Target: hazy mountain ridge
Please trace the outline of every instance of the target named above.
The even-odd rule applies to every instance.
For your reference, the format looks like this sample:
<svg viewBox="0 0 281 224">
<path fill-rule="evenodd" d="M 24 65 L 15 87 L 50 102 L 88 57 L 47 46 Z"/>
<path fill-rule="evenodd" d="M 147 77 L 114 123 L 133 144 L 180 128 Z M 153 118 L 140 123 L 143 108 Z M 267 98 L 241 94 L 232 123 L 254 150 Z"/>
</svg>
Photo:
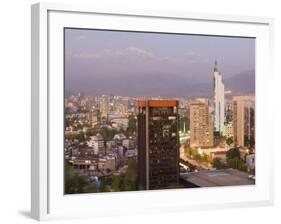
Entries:
<svg viewBox="0 0 281 224">
<path fill-rule="evenodd" d="M 250 71 L 245 71 L 229 78 L 227 79 L 225 79 L 225 88 L 226 90 L 230 90 L 235 94 L 250 94 L 255 93 L 255 71 L 253 70 L 248 70 Z"/>
<path fill-rule="evenodd" d="M 205 82 L 199 82 L 193 79 L 191 83 L 182 77 L 174 75 L 170 75 L 165 73 L 154 74 L 156 73 L 152 74 L 128 76 L 121 78 L 117 78 L 110 82 L 104 77 L 99 77 L 99 82 L 90 82 L 85 79 L 82 79 L 86 81 L 77 80 L 74 82 L 66 82 L 66 86 L 68 86 L 65 91 L 66 96 L 70 94 L 74 94 L 80 92 L 82 92 L 87 95 L 94 95 L 109 94 L 125 96 L 159 96 L 170 97 L 181 96 L 179 97 L 188 96 L 212 96 L 213 85 L 212 81 L 213 77 L 210 74 L 210 79 Z M 255 91 L 255 70 L 248 70 L 250 71 L 245 71 L 231 77 L 224 79 L 225 86 L 225 90 L 230 90 L 234 94 L 253 94 Z"/>
</svg>

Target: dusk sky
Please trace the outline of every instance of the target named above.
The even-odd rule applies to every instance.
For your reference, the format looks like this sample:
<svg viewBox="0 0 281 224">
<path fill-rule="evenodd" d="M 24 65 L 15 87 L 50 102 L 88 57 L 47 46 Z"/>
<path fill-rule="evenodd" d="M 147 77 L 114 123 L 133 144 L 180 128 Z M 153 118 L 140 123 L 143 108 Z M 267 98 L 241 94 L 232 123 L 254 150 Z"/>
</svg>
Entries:
<svg viewBox="0 0 281 224">
<path fill-rule="evenodd" d="M 219 68 L 222 73 L 225 80 L 233 78 L 235 75 L 248 74 L 254 74 L 255 66 L 255 39 L 251 38 L 226 37 L 172 34 L 130 32 L 104 31 L 94 30 L 72 29 L 65 29 L 65 89 L 73 93 L 80 92 L 93 95 L 106 94 L 135 96 L 142 95 L 160 95 L 164 93 L 175 95 L 187 95 L 184 92 L 185 87 L 195 86 L 199 84 L 210 84 L 211 89 L 212 83 L 214 60 L 218 61 Z"/>
</svg>

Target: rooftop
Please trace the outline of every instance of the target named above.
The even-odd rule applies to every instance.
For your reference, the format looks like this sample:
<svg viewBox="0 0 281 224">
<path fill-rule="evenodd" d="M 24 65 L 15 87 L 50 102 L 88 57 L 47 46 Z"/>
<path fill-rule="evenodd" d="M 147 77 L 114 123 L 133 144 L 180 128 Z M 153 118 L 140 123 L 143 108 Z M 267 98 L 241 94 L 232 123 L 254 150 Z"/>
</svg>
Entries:
<svg viewBox="0 0 281 224">
<path fill-rule="evenodd" d="M 248 179 L 248 174 L 234 169 L 224 169 L 222 170 L 218 170 L 208 171 L 210 170 L 196 172 L 188 173 L 182 173 L 180 174 L 180 178 L 185 181 L 199 187 L 207 187 L 224 186 L 228 186 L 249 185 L 253 185 L 255 184 L 254 180 Z"/>
<path fill-rule="evenodd" d="M 174 107 L 178 105 L 178 101 L 176 100 L 137 100 L 137 106 L 140 107 L 147 107 L 145 106 L 152 107 Z"/>
</svg>

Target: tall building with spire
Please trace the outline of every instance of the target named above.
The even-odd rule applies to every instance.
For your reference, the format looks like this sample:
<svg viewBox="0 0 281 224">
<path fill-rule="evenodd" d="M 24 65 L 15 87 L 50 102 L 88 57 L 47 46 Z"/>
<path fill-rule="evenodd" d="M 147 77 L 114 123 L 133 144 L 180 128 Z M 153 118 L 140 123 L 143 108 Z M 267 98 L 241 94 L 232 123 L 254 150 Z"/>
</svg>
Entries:
<svg viewBox="0 0 281 224">
<path fill-rule="evenodd" d="M 214 84 L 213 88 L 214 94 L 214 123 L 215 131 L 221 133 L 223 129 L 224 123 L 224 85 L 222 75 L 219 71 L 218 69 L 218 65 L 217 61 L 215 61 L 214 72 L 213 76 Z"/>
</svg>

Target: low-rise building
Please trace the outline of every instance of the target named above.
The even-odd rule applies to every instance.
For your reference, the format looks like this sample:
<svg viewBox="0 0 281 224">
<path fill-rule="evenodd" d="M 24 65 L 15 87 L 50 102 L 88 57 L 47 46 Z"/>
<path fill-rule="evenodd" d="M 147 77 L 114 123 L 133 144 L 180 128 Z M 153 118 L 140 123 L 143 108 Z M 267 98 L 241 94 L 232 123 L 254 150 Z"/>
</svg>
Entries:
<svg viewBox="0 0 281 224">
<path fill-rule="evenodd" d="M 95 136 L 91 136 L 89 141 L 87 141 L 87 145 L 92 148 L 93 148 L 95 154 L 98 154 L 101 149 L 104 149 L 104 141 L 102 136 L 99 133 Z"/>
<path fill-rule="evenodd" d="M 125 155 L 127 158 L 132 157 L 136 157 L 137 155 L 137 149 L 129 149 L 131 150 L 127 150 L 125 154 Z"/>
<path fill-rule="evenodd" d="M 102 172 L 106 172 L 111 171 L 109 172 L 115 171 L 116 167 L 116 161 L 115 157 L 107 156 L 104 157 L 99 159 L 98 165 L 98 169 Z"/>
<path fill-rule="evenodd" d="M 129 139 L 125 139 L 122 141 L 122 145 L 127 148 L 129 148 L 130 144 L 130 140 Z"/>
<path fill-rule="evenodd" d="M 93 169 L 93 167 L 97 165 L 96 161 L 91 160 L 87 159 L 74 159 L 76 160 L 72 160 L 71 162 L 74 167 L 74 168 L 84 170 L 89 170 L 90 168 Z"/>
<path fill-rule="evenodd" d="M 221 170 L 216 170 L 208 171 L 210 170 L 188 173 L 181 173 L 180 176 L 180 182 L 186 187 L 207 187 L 228 186 L 250 185 L 255 185 L 255 180 L 251 179 L 249 179 L 248 174 L 235 169 L 225 169 Z"/>
<path fill-rule="evenodd" d="M 127 139 L 126 138 L 126 136 L 122 133 L 120 134 L 118 134 L 114 135 L 113 139 L 117 145 L 122 145 L 123 140 Z"/>
<path fill-rule="evenodd" d="M 125 153 L 125 150 L 123 146 L 118 146 L 118 153 L 119 157 L 124 157 Z"/>
<path fill-rule="evenodd" d="M 210 147 L 212 148 L 198 148 L 197 150 L 199 154 L 205 154 L 210 155 L 214 153 L 222 152 L 225 153 L 228 151 L 228 148 L 214 147 Z"/>
<path fill-rule="evenodd" d="M 128 118 L 124 117 L 120 117 L 122 118 L 115 118 L 111 120 L 111 124 L 113 128 L 115 128 L 119 130 L 121 129 L 126 130 L 128 127 Z"/>
</svg>

